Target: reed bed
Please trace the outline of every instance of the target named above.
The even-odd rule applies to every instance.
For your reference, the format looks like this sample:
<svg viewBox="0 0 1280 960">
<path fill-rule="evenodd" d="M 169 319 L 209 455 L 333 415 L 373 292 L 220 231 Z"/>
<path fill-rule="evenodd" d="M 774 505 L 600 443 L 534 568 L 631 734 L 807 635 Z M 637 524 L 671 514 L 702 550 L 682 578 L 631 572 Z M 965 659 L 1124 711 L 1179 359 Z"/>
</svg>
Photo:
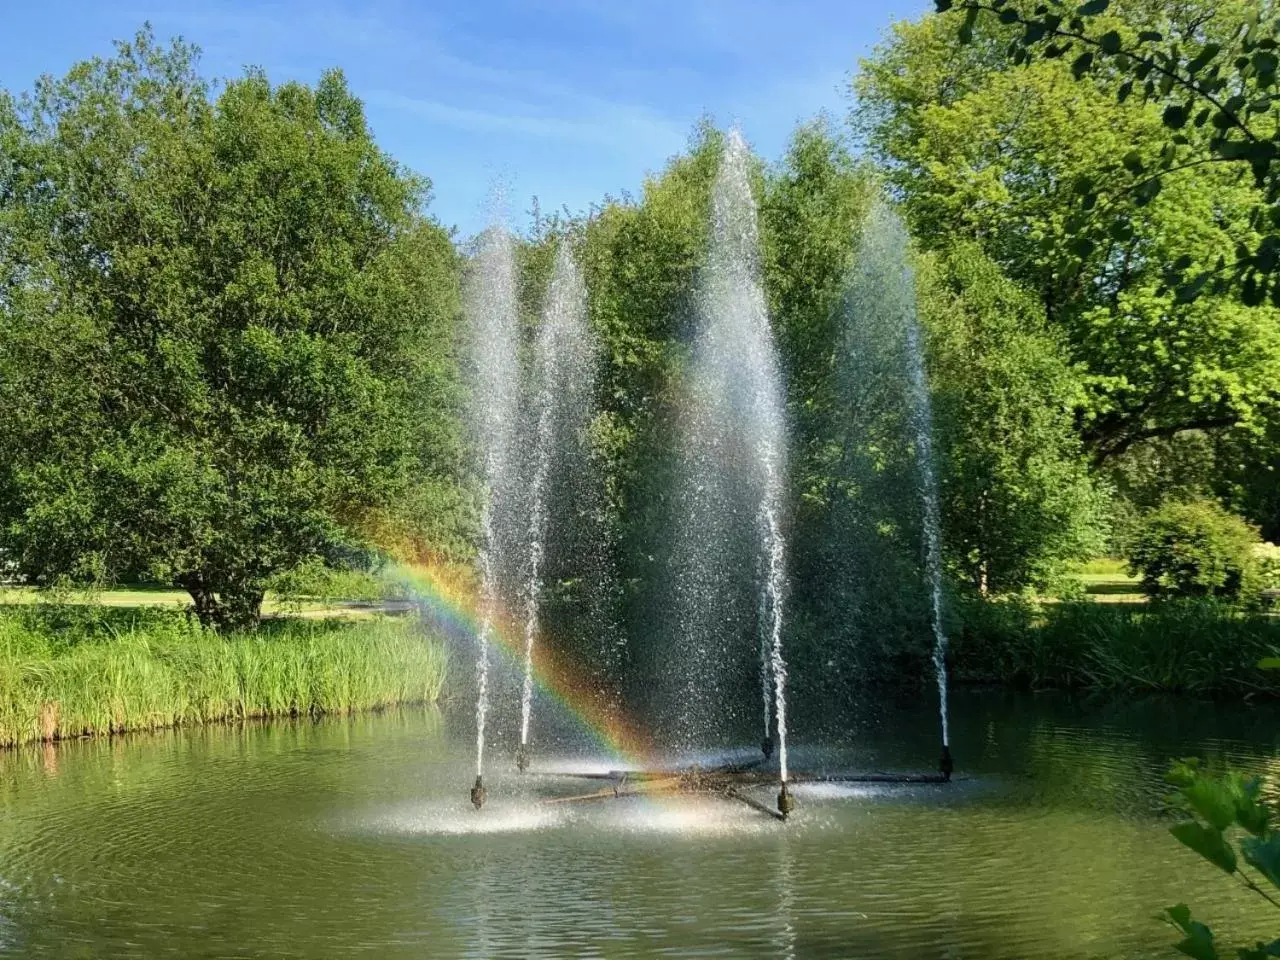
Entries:
<svg viewBox="0 0 1280 960">
<path fill-rule="evenodd" d="M 356 621 L 326 622 L 284 620 L 268 624 L 255 632 L 224 637 L 201 627 L 181 614 L 164 611 L 133 611 L 120 615 L 100 610 L 68 614 L 64 611 L 21 611 L 0 616 L 0 746 L 198 723 L 292 715 L 337 713 L 438 700 L 447 663 L 442 644 L 428 636 L 417 619 L 381 617 Z"/>
<path fill-rule="evenodd" d="M 1078 602 L 1044 605 L 1015 600 L 987 602 L 973 600 L 959 605 L 960 629 L 952 636 L 956 676 L 961 680 L 996 682 L 1034 688 L 1082 688 L 1119 693 L 1168 692 L 1207 696 L 1280 696 L 1280 671 L 1260 670 L 1259 660 L 1280 655 L 1280 618 L 1213 600 L 1175 600 L 1131 605 Z"/>
</svg>

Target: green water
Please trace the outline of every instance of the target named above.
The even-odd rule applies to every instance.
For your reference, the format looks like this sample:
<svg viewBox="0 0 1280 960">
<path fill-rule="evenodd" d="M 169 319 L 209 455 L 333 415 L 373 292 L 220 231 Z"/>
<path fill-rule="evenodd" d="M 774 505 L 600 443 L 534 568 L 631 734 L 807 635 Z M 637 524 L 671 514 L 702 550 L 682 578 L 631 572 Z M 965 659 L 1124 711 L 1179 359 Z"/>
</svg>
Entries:
<svg viewBox="0 0 1280 960">
<path fill-rule="evenodd" d="M 571 781 L 492 774 L 490 803 L 479 815 L 466 806 L 471 736 L 464 719 L 426 711 L 244 728 L 221 727 L 0 753 L 0 956 L 29 957 L 816 957 L 1057 958 L 1170 956 L 1170 932 L 1151 917 L 1161 908 L 1185 899 L 1214 927 L 1255 936 L 1280 933 L 1280 924 L 1247 893 L 1171 841 L 1161 809 L 1161 774 L 1170 755 L 1209 754 L 1280 780 L 1276 709 L 1163 702 L 1118 707 L 1053 699 L 970 694 L 955 697 L 953 737 L 964 780 L 940 787 L 800 788 L 796 818 L 784 826 L 726 801 L 694 798 L 623 800 L 564 807 L 538 806 L 537 797 L 583 789 Z M 842 746 L 817 747 L 797 735 L 793 766 L 926 768 L 936 755 L 932 705 L 881 708 L 851 727 Z M 600 758 L 573 755 L 571 737 L 558 756 L 539 755 L 541 766 L 584 768 Z"/>
</svg>

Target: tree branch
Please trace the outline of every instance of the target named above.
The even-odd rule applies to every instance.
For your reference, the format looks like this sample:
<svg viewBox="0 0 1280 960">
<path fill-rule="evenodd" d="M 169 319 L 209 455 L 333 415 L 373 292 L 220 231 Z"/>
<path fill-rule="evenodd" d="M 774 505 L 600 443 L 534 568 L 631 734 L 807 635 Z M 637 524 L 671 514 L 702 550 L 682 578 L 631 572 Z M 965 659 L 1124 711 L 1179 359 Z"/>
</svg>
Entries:
<svg viewBox="0 0 1280 960">
<path fill-rule="evenodd" d="M 1082 33 L 1063 29 L 1059 26 L 1050 27 L 1045 21 L 1028 19 L 1011 7 L 1000 8 L 972 0 L 961 4 L 958 9 L 975 9 L 990 13 L 998 17 L 1003 11 L 1012 11 L 1016 17 L 1006 22 L 1026 27 L 1033 26 L 1044 31 L 1045 35 L 1078 41 L 1103 51 L 1104 55 L 1117 57 L 1125 56 L 1167 77 L 1174 83 L 1188 90 L 1196 96 L 1208 101 L 1251 141 L 1257 143 L 1259 139 L 1235 112 L 1227 110 L 1224 104 L 1211 93 L 1200 86 L 1192 79 L 1185 78 L 1180 74 L 1163 66 L 1153 57 L 1141 54 L 1130 49 L 1121 48 L 1111 51 L 1103 50 L 1101 42 Z"/>
</svg>

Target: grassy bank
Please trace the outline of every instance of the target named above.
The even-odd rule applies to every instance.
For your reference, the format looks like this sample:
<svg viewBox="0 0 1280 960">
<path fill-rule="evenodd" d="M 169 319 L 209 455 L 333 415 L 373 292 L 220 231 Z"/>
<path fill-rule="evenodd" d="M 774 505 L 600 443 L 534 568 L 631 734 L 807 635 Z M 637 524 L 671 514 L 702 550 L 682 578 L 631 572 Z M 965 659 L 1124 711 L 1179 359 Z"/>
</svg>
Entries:
<svg viewBox="0 0 1280 960">
<path fill-rule="evenodd" d="M 256 633 L 223 637 L 203 629 L 183 615 L 171 611 L 65 607 L 9 610 L 0 616 L 0 745 L 235 719 L 370 709 L 401 703 L 434 701 L 440 693 L 445 671 L 444 648 L 424 634 L 416 619 L 383 617 L 347 622 L 280 620 L 266 624 Z"/>
<path fill-rule="evenodd" d="M 1117 693 L 1172 692 L 1209 696 L 1280 695 L 1280 672 L 1258 670 L 1259 659 L 1280 655 L 1280 619 L 1213 601 L 1165 601 L 1139 605 L 1101 604 L 1088 601 L 1044 605 L 1019 600 L 983 601 L 971 600 L 958 604 L 957 613 L 961 626 L 953 635 L 954 676 L 960 681 L 994 682 L 1032 688 L 1085 688 Z"/>
</svg>

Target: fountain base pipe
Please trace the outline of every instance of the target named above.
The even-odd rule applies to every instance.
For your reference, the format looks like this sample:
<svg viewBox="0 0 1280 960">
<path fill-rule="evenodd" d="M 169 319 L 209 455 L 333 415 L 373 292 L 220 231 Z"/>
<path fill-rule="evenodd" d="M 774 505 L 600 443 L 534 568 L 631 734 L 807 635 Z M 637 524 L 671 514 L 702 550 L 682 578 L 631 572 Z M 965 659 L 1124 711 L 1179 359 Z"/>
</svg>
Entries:
<svg viewBox="0 0 1280 960">
<path fill-rule="evenodd" d="M 486 798 L 486 791 L 482 781 L 482 777 L 478 775 L 473 786 L 470 791 L 470 801 L 474 807 L 478 810 L 483 806 Z"/>
<path fill-rule="evenodd" d="M 954 764 L 948 744 L 944 743 L 941 748 L 941 754 L 939 764 L 939 770 L 941 774 L 946 781 L 950 781 L 954 768 Z"/>
<path fill-rule="evenodd" d="M 520 773 L 524 773 L 530 765 L 530 757 L 527 745 L 522 743 L 518 748 L 516 753 L 515 760 L 517 768 Z"/>
<path fill-rule="evenodd" d="M 788 818 L 795 808 L 795 802 L 789 791 L 787 782 L 783 781 L 777 799 L 777 809 L 783 820 Z"/>
</svg>

